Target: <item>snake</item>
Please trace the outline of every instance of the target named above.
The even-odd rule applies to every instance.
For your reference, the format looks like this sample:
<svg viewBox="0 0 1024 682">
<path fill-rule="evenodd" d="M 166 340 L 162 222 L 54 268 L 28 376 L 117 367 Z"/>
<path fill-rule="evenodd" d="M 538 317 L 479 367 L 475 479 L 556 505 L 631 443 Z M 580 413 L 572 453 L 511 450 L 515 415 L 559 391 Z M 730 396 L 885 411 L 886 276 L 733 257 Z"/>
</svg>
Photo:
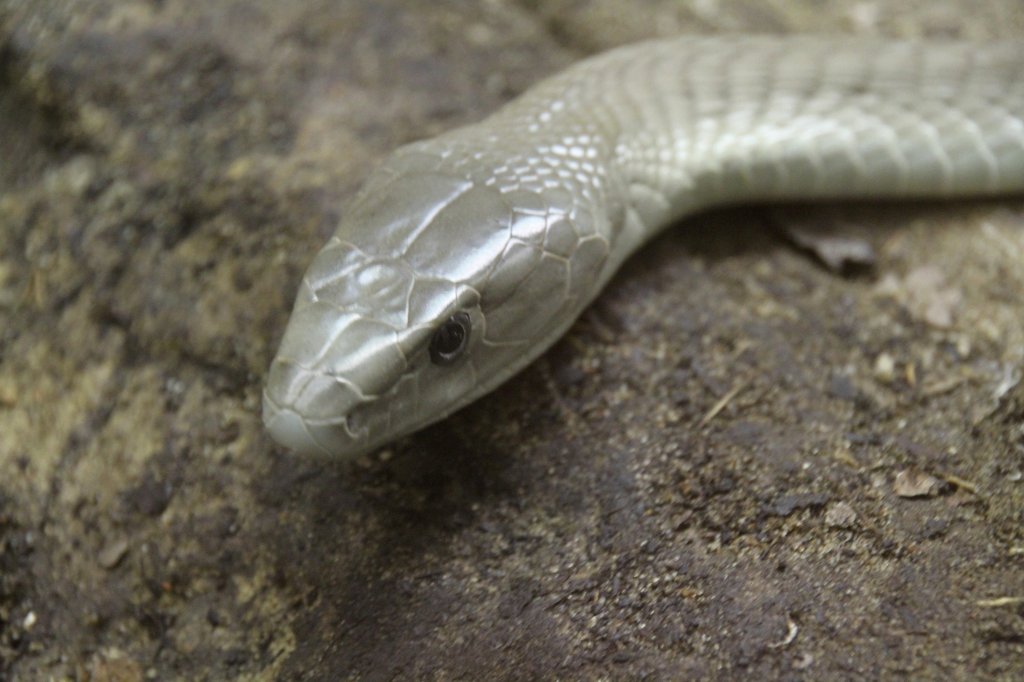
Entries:
<svg viewBox="0 0 1024 682">
<path fill-rule="evenodd" d="M 491 391 L 528 365 L 563 335 L 629 256 L 661 230 L 696 212 L 726 204 L 802 200 L 978 197 L 1024 191 L 1024 42 L 901 41 L 860 37 L 727 35 L 675 37 L 625 45 L 583 60 L 539 82 L 483 120 L 396 149 L 372 172 L 301 279 L 293 309 L 263 388 L 263 420 L 272 439 L 297 453 L 353 459 L 442 419 Z"/>
</svg>

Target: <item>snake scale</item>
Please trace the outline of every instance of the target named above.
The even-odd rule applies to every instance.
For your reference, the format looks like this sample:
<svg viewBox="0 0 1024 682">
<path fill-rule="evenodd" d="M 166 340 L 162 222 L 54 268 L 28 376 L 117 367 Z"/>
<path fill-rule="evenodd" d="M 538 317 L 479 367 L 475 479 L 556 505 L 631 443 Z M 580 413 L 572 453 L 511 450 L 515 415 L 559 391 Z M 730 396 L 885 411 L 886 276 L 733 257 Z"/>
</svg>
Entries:
<svg viewBox="0 0 1024 682">
<path fill-rule="evenodd" d="M 631 45 L 589 58 L 542 82 L 483 121 L 399 148 L 372 174 L 302 279 L 291 318 L 267 379 L 263 399 L 264 422 L 274 440 L 299 452 L 352 458 L 441 419 L 501 384 L 556 342 L 630 254 L 666 226 L 695 211 L 727 203 L 799 199 L 980 196 L 1024 191 L 1024 43 L 894 42 L 848 38 L 731 36 L 675 38 Z"/>
</svg>

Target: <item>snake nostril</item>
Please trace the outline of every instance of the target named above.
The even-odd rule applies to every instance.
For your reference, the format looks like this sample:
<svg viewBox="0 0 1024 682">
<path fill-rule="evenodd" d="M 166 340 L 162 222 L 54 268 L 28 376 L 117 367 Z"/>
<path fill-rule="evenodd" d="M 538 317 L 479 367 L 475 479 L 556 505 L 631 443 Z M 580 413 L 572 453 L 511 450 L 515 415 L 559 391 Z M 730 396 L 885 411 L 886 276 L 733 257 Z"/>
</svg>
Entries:
<svg viewBox="0 0 1024 682">
<path fill-rule="evenodd" d="M 346 416 L 345 427 L 347 432 L 357 439 L 365 434 L 367 421 L 364 409 L 355 408 Z"/>
</svg>

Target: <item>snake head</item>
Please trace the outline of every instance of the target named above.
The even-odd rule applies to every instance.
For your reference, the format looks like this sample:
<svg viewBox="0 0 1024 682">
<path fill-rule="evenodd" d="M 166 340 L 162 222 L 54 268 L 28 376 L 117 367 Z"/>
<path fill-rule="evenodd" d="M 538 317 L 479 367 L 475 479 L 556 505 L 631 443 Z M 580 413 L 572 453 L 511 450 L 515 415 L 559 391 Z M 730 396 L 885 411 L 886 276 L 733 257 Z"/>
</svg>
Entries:
<svg viewBox="0 0 1024 682">
<path fill-rule="evenodd" d="M 371 178 L 333 237 L 317 255 L 303 278 L 290 321 L 268 375 L 263 404 L 265 425 L 277 442 L 303 453 L 352 458 L 442 418 L 498 385 L 534 358 L 561 334 L 590 297 L 577 292 L 593 289 L 591 281 L 608 251 L 604 240 L 579 236 L 583 215 L 565 192 L 531 193 L 494 182 L 494 172 L 479 178 L 444 166 L 444 155 L 413 148 L 402 149 Z"/>
</svg>

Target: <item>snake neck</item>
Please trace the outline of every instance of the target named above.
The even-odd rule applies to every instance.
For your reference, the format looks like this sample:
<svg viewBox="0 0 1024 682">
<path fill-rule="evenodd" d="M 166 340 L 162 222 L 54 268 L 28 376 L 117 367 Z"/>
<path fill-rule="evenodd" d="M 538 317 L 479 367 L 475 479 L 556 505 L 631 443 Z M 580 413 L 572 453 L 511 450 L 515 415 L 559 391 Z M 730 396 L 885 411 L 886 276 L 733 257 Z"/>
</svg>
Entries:
<svg viewBox="0 0 1024 682">
<path fill-rule="evenodd" d="M 628 46 L 585 61 L 541 84 L 482 124 L 508 148 L 533 150 L 555 173 L 580 171 L 574 155 L 586 150 L 595 156 L 606 190 L 599 198 L 613 218 L 609 239 L 632 249 L 679 217 L 710 206 L 747 201 L 881 197 L 943 197 L 997 194 L 1024 189 L 1024 44 L 1005 42 L 982 47 L 961 43 L 866 42 L 858 39 L 676 38 Z"/>
</svg>

